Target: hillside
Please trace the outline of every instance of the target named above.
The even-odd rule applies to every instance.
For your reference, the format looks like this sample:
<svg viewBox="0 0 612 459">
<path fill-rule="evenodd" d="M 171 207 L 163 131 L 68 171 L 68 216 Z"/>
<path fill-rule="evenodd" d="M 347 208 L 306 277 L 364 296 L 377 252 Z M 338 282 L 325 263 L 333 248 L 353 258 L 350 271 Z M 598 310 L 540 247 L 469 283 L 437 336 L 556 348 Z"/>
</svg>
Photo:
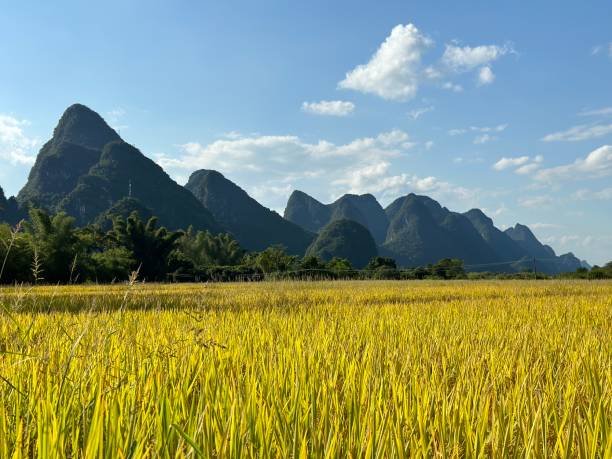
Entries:
<svg viewBox="0 0 612 459">
<path fill-rule="evenodd" d="M 326 261 L 328 261 L 335 257 L 344 258 L 348 259 L 355 268 L 363 268 L 374 257 L 378 254 L 377 248 L 374 240 L 368 229 L 355 221 L 344 219 L 333 220 L 326 226 L 321 231 L 317 238 L 307 250 L 307 255 L 319 257 Z"/>
<path fill-rule="evenodd" d="M 435 262 L 443 258 L 460 258 L 467 264 L 485 264 L 499 261 L 498 256 L 484 240 L 476 230 L 468 218 L 460 214 L 452 212 L 441 206 L 431 198 L 410 194 L 404 197 L 399 198 L 387 207 L 386 212 L 390 222 L 386 240 L 383 245 L 384 249 L 394 255 L 399 264 L 409 266 L 417 266 Z"/>
<path fill-rule="evenodd" d="M 378 244 L 384 242 L 388 225 L 388 219 L 383 209 L 373 195 L 369 194 L 360 195 L 346 194 L 334 202 L 326 205 L 300 191 L 296 190 L 290 195 L 284 214 L 284 218 L 312 232 L 318 232 L 332 220 L 348 219 L 358 222 L 368 229 Z"/>
<path fill-rule="evenodd" d="M 20 220 L 24 217 L 24 213 L 19 209 L 18 204 L 15 198 L 11 197 L 7 199 L 4 193 L 4 190 L 0 186 L 0 223 L 7 223 L 11 225 L 15 225 Z"/>
<path fill-rule="evenodd" d="M 245 249 L 257 251 L 262 250 L 272 245 L 283 245 L 289 253 L 303 255 L 307 248 L 314 238 L 314 234 L 283 218 L 275 212 L 261 205 L 241 188 L 226 178 L 219 172 L 211 170 L 199 170 L 192 174 L 185 188 L 191 192 L 206 209 L 210 211 L 218 223 L 233 235 Z"/>
<path fill-rule="evenodd" d="M 134 147 L 124 142 L 97 113 L 82 105 L 76 104 L 66 110 L 54 131 L 53 137 L 41 148 L 26 184 L 17 197 L 19 202 L 24 207 L 31 204 L 53 212 L 64 211 L 75 217 L 79 225 L 84 225 L 95 221 L 118 201 L 127 197 L 135 198 L 159 218 L 160 223 L 172 229 L 183 228 L 192 225 L 197 229 L 204 229 L 217 232 L 221 229 L 212 216 L 189 192 L 175 182 L 154 162 Z"/>
</svg>

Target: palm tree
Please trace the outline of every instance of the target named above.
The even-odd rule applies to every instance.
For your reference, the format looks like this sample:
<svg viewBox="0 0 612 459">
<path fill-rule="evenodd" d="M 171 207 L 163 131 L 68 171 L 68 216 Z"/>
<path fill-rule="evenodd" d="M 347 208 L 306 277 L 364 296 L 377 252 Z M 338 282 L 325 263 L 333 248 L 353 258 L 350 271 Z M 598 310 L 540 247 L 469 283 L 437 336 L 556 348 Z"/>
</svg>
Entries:
<svg viewBox="0 0 612 459">
<path fill-rule="evenodd" d="M 183 236 L 183 232 L 172 232 L 163 227 L 158 227 L 158 221 L 156 217 L 151 217 L 145 224 L 135 211 L 126 219 L 117 216 L 113 221 L 113 227 L 107 235 L 110 240 L 120 247 L 124 247 L 131 251 L 139 267 L 139 274 L 145 279 L 154 281 L 164 279 L 166 275 L 168 258 L 171 252 L 176 248 L 178 240 Z"/>
</svg>

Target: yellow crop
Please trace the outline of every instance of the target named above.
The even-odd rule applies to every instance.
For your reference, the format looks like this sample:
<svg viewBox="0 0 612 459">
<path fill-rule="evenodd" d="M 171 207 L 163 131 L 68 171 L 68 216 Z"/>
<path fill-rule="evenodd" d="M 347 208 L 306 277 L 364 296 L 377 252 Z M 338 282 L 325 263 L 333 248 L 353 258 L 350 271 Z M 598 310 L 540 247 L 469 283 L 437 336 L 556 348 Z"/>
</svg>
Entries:
<svg viewBox="0 0 612 459">
<path fill-rule="evenodd" d="M 612 457 L 612 282 L 551 281 L 533 282 L 370 282 L 50 287 L 0 289 L 0 457 L 334 457 Z"/>
</svg>

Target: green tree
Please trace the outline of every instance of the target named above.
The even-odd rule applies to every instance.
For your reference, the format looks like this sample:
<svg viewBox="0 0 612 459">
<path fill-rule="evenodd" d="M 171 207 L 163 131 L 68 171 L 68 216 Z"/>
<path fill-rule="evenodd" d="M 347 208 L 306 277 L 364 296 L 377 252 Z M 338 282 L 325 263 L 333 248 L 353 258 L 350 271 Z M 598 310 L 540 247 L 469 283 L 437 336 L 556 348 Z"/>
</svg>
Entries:
<svg viewBox="0 0 612 459">
<path fill-rule="evenodd" d="M 240 246 L 237 241 L 228 234 L 223 234 L 213 235 L 207 231 L 200 231 L 195 233 L 192 227 L 190 227 L 178 241 L 178 250 L 198 268 L 210 266 L 230 266 L 239 264 L 244 256 L 244 251 Z"/>
<path fill-rule="evenodd" d="M 177 247 L 177 242 L 183 234 L 182 232 L 170 232 L 164 227 L 157 227 L 157 217 L 150 218 L 146 223 L 141 220 L 137 213 L 133 213 L 126 219 L 117 216 L 113 221 L 113 227 L 108 234 L 109 239 L 118 247 L 123 247 L 129 251 L 138 266 L 140 276 L 147 280 L 154 281 L 165 280 L 168 264 L 168 259 L 171 253 Z"/>
<path fill-rule="evenodd" d="M 272 246 L 258 254 L 255 258 L 255 263 L 264 273 L 283 272 L 287 271 L 295 267 L 297 258 L 295 256 L 287 255 L 283 247 L 281 246 Z"/>
<path fill-rule="evenodd" d="M 334 271 L 348 271 L 353 270 L 353 267 L 348 259 L 344 258 L 333 257 L 326 265 L 327 269 Z"/>
<path fill-rule="evenodd" d="M 33 258 L 32 248 L 28 237 L 23 233 L 21 224 L 14 228 L 2 223 L 0 226 L 0 283 L 27 282 L 31 279 L 30 265 Z"/>
<path fill-rule="evenodd" d="M 369 271 L 384 270 L 396 270 L 397 268 L 396 262 L 393 258 L 378 256 L 376 256 L 369 261 L 365 269 Z"/>
<path fill-rule="evenodd" d="M 92 266 L 92 277 L 99 282 L 111 282 L 117 280 L 126 280 L 134 268 L 135 262 L 131 251 L 124 247 L 112 247 L 100 252 L 93 253 L 91 256 Z"/>
<path fill-rule="evenodd" d="M 322 270 L 326 269 L 326 265 L 319 257 L 315 256 L 306 256 L 300 261 L 299 265 L 299 269 L 304 270 Z"/>
<path fill-rule="evenodd" d="M 30 239 L 32 250 L 41 264 L 44 280 L 51 283 L 60 282 L 64 283 L 77 279 L 80 273 L 79 256 L 79 246 L 74 225 L 74 219 L 62 212 L 52 216 L 40 209 L 30 209 L 30 221 L 25 223 L 25 227 Z"/>
<path fill-rule="evenodd" d="M 432 266 L 431 271 L 432 275 L 444 279 L 452 279 L 461 278 L 465 277 L 465 272 L 463 262 L 462 260 L 456 259 L 444 258 Z"/>
</svg>

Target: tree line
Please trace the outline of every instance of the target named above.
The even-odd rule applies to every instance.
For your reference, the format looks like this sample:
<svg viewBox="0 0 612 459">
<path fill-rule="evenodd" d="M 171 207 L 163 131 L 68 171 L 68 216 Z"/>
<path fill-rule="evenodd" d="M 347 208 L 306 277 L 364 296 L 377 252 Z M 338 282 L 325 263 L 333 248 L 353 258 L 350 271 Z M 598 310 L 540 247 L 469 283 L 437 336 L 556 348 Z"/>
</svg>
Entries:
<svg viewBox="0 0 612 459">
<path fill-rule="evenodd" d="M 24 220 L 14 227 L 4 224 L 0 225 L 0 283 L 82 283 L 89 282 L 106 283 L 126 281 L 131 275 L 150 282 L 169 281 L 226 281 L 276 279 L 451 279 L 471 277 L 472 273 L 466 274 L 462 260 L 444 259 L 435 264 L 411 269 L 399 269 L 392 258 L 378 256 L 372 259 L 363 270 L 355 270 L 347 259 L 336 258 L 326 261 L 314 256 L 300 257 L 288 254 L 282 246 L 272 246 L 260 252 L 247 252 L 228 234 L 214 234 L 204 231 L 196 231 L 191 227 L 183 231 L 171 231 L 158 225 L 156 216 L 143 221 L 136 211 L 127 217 L 116 216 L 111 218 L 107 229 L 103 225 L 75 226 L 75 219 L 63 213 L 51 215 L 40 209 L 30 209 L 28 220 Z M 612 262 L 602 268 L 598 268 L 594 271 L 612 278 Z"/>
</svg>

